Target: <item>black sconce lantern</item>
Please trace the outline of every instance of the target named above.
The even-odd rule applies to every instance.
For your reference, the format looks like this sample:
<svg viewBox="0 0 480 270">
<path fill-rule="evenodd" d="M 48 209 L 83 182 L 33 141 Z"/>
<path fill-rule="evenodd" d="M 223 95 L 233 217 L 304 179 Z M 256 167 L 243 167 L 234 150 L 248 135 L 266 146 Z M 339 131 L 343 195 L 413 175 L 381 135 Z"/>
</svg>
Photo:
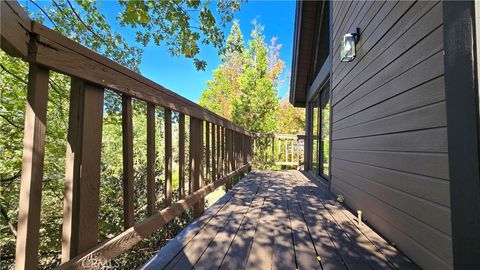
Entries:
<svg viewBox="0 0 480 270">
<path fill-rule="evenodd" d="M 341 44 L 341 53 L 340 51 L 341 58 L 341 62 L 350 62 L 354 60 L 356 56 L 356 45 L 358 41 L 359 37 L 359 30 L 360 29 L 356 28 L 356 32 L 344 34 Z"/>
</svg>

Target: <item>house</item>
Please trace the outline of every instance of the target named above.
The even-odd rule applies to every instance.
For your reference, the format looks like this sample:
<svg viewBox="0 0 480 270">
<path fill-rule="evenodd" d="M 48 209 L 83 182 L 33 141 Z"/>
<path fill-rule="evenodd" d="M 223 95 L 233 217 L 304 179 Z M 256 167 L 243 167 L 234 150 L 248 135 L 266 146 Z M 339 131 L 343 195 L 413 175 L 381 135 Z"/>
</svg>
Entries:
<svg viewBox="0 0 480 270">
<path fill-rule="evenodd" d="M 305 169 L 326 183 L 334 194 L 344 196 L 346 205 L 352 210 L 361 210 L 368 223 L 423 269 L 478 269 L 480 254 L 479 116 L 476 56 L 475 17 L 479 5 L 471 1 L 462 2 L 448 1 L 302 1 L 297 3 L 290 101 L 294 106 L 306 108 L 307 116 L 305 158 Z"/>
</svg>

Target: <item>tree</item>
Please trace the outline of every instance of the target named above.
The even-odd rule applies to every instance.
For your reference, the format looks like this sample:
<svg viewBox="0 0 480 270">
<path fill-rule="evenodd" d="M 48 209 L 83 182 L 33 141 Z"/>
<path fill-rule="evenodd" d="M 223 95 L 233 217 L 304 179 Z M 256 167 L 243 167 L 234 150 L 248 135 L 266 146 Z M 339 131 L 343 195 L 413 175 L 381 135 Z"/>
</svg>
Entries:
<svg viewBox="0 0 480 270">
<path fill-rule="evenodd" d="M 200 99 L 199 104 L 228 119 L 232 119 L 232 102 L 239 94 L 239 79 L 243 70 L 242 53 L 245 49 L 243 35 L 238 21 L 234 21 L 228 37 L 226 41 L 225 51 L 221 56 L 223 63 L 218 68 L 214 70 L 213 76 L 213 80 L 207 82 L 208 89 L 204 90 Z"/>
<path fill-rule="evenodd" d="M 222 56 L 222 64 L 214 71 L 213 80 L 207 82 L 208 89 L 203 91 L 200 104 L 244 127 L 253 132 L 260 132 L 269 133 L 275 131 L 279 102 L 276 88 L 279 84 L 279 76 L 285 66 L 279 55 L 280 45 L 276 45 L 276 38 L 272 38 L 270 46 L 266 44 L 263 34 L 263 27 L 254 22 L 254 28 L 251 33 L 251 39 L 248 43 L 248 48 L 245 47 L 239 23 L 234 22 L 227 40 L 226 51 Z"/>
<path fill-rule="evenodd" d="M 301 108 L 296 108 L 287 101 L 289 100 L 285 99 L 279 104 L 279 115 L 276 132 L 283 134 L 303 134 L 305 130 L 305 124 L 306 126 L 305 117 L 305 109 Z"/>
</svg>

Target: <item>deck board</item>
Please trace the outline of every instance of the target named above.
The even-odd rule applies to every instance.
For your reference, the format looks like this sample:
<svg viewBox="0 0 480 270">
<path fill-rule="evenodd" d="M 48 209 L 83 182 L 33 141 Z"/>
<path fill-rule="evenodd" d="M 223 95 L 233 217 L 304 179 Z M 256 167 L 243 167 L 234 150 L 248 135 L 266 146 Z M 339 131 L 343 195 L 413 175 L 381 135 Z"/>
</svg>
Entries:
<svg viewBox="0 0 480 270">
<path fill-rule="evenodd" d="M 255 171 L 250 173 L 214 205 L 205 211 L 204 215 L 188 226 L 157 253 L 143 268 L 148 269 L 345 269 L 417 269 L 415 265 L 365 224 L 358 227 L 355 216 L 336 202 L 324 183 L 306 176 L 298 171 Z"/>
</svg>

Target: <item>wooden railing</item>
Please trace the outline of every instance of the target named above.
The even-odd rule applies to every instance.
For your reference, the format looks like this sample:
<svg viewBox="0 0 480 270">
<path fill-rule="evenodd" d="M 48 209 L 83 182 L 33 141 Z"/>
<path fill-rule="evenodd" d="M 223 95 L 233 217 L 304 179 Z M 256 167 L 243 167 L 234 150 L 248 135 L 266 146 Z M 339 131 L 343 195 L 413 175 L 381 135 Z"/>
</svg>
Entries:
<svg viewBox="0 0 480 270">
<path fill-rule="evenodd" d="M 30 20 L 16 2 L 1 1 L 1 48 L 9 55 L 21 58 L 29 62 L 29 72 L 23 148 L 23 159 L 20 194 L 15 269 L 34 269 L 38 267 L 38 255 L 45 140 L 47 101 L 50 70 L 71 76 L 71 86 L 65 183 L 62 243 L 62 260 L 61 269 L 83 268 L 82 263 L 88 258 L 108 260 L 118 256 L 192 206 L 196 218 L 204 211 L 204 197 L 221 185 L 231 186 L 232 178 L 249 170 L 252 145 L 251 135 L 242 128 L 161 86 L 36 22 Z M 123 186 L 123 212 L 124 232 L 98 245 L 99 194 L 103 110 L 105 88 L 122 94 Z M 147 218 L 141 221 L 136 220 L 134 212 L 132 98 L 147 102 L 147 183 L 144 191 L 147 195 Z M 163 107 L 165 112 L 165 185 L 164 190 L 165 208 L 156 210 L 155 173 L 155 107 Z M 172 112 L 179 112 L 179 168 L 185 167 L 185 117 L 189 116 L 189 186 L 185 186 L 185 172 L 181 169 L 179 173 L 179 188 L 180 200 L 172 202 Z"/>
<path fill-rule="evenodd" d="M 287 134 L 252 134 L 254 142 L 253 143 L 253 162 L 264 165 L 268 165 L 299 166 L 303 165 L 304 146 L 305 136 L 301 134 L 297 135 Z"/>
</svg>

